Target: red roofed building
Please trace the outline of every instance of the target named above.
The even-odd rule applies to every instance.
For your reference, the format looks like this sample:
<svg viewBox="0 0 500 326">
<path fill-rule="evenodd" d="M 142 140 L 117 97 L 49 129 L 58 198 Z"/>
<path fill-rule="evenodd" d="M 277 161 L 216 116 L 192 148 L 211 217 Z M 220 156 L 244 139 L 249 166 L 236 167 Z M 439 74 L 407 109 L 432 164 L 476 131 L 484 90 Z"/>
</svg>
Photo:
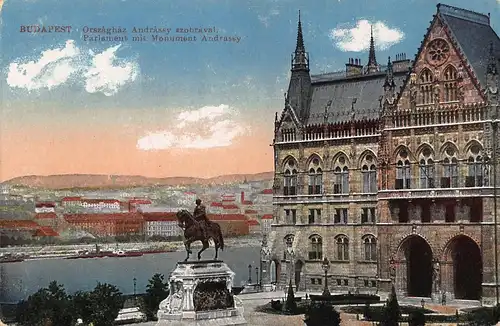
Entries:
<svg viewBox="0 0 500 326">
<path fill-rule="evenodd" d="M 35 213 L 46 213 L 55 212 L 55 210 L 56 204 L 53 202 L 39 202 L 35 204 Z"/>
<path fill-rule="evenodd" d="M 243 205 L 253 205 L 253 202 L 245 199 L 245 194 L 242 190 L 241 194 L 240 203 Z"/>
<path fill-rule="evenodd" d="M 81 206 L 82 202 L 82 198 L 80 197 L 63 197 L 65 198 L 61 199 L 61 205 L 65 207 L 68 207 Z"/>
<path fill-rule="evenodd" d="M 120 209 L 120 201 L 116 199 L 81 199 L 81 204 L 84 208 L 89 209 L 102 210 L 106 209 L 108 210 L 119 211 Z"/>
<path fill-rule="evenodd" d="M 49 212 L 51 213 L 39 213 L 35 214 L 34 219 L 41 225 L 55 227 L 57 224 L 58 220 L 58 216 L 53 212 Z"/>
<path fill-rule="evenodd" d="M 152 203 L 151 200 L 147 199 L 130 199 L 128 203 L 128 208 L 129 212 L 138 212 L 136 211 L 140 208 L 145 208 L 150 207 Z"/>
<path fill-rule="evenodd" d="M 138 213 L 99 213 L 95 214 L 65 214 L 64 218 L 67 222 L 76 227 L 99 236 L 111 236 L 133 234 L 142 234 L 143 228 L 143 216 Z"/>
<path fill-rule="evenodd" d="M 266 214 L 261 217 L 261 225 L 262 233 L 265 234 L 269 234 L 269 233 L 271 229 L 271 225 L 273 222 L 273 215 L 271 214 Z"/>
<path fill-rule="evenodd" d="M 240 213 L 240 208 L 235 204 L 223 204 L 222 207 L 222 214 L 236 214 Z"/>
<path fill-rule="evenodd" d="M 261 193 L 261 194 L 268 195 L 273 195 L 273 189 L 264 189 Z"/>
<path fill-rule="evenodd" d="M 256 233 L 260 233 L 261 231 L 261 227 L 259 221 L 251 219 L 252 220 L 247 220 L 247 223 L 249 227 L 249 233 L 253 233 L 252 234 Z"/>
<path fill-rule="evenodd" d="M 140 214 L 142 214 L 144 219 L 144 233 L 149 237 L 156 236 L 170 237 L 179 236 L 183 234 L 182 229 L 178 225 L 178 221 L 175 212 L 144 212 Z"/>
<path fill-rule="evenodd" d="M 50 227 L 44 226 L 43 226 L 38 229 L 37 229 L 33 235 L 33 237 L 56 237 L 60 235 Z"/>
<path fill-rule="evenodd" d="M 20 236 L 25 237 L 33 235 L 36 230 L 41 226 L 34 221 L 30 220 L 0 220 L 0 233 L 8 235 L 14 234 Z"/>
<path fill-rule="evenodd" d="M 246 216 L 242 214 L 208 214 L 208 218 L 212 221 L 216 222 L 220 225 L 223 236 L 227 237 L 234 236 L 249 235 L 249 226 L 247 222 L 248 220 Z"/>
</svg>

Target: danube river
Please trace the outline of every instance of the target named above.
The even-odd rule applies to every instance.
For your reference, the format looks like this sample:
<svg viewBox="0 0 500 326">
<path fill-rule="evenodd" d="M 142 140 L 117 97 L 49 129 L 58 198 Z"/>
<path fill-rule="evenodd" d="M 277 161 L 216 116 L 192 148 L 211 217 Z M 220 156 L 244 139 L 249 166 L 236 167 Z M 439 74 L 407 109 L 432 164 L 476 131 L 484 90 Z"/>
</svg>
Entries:
<svg viewBox="0 0 500 326">
<path fill-rule="evenodd" d="M 69 294 L 79 290 L 92 290 L 98 282 L 114 284 L 125 294 L 133 294 L 134 288 L 134 278 L 136 278 L 136 293 L 144 293 L 149 279 L 156 273 L 162 273 L 167 280 L 170 272 L 174 269 L 177 262 L 182 261 L 185 257 L 184 251 L 157 254 L 149 254 L 139 257 L 78 259 L 52 259 L 30 260 L 18 263 L 6 263 L 0 264 L 0 302 L 7 303 L 18 302 L 43 287 L 47 287 L 50 282 L 54 280 L 64 285 Z M 259 265 L 259 258 L 260 246 L 226 246 L 225 250 L 219 253 L 219 258 L 225 262 L 235 273 L 234 285 L 239 286 L 248 279 L 248 265 L 252 264 L 252 280 L 255 280 L 256 274 L 255 267 Z M 215 251 L 211 248 L 203 253 L 203 259 L 209 259 L 213 257 Z M 196 259 L 197 248 L 195 248 L 192 258 Z"/>
</svg>

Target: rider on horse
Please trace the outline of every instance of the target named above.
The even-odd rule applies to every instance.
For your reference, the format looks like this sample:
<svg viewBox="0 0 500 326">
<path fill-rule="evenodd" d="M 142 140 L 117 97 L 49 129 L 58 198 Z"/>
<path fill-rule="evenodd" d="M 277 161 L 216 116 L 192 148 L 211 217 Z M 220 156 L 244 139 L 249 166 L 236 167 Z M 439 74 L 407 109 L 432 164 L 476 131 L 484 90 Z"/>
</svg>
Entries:
<svg viewBox="0 0 500 326">
<path fill-rule="evenodd" d="M 194 210 L 193 216 L 196 221 L 200 224 L 200 227 L 203 233 L 204 238 L 207 238 L 207 233 L 208 225 L 209 221 L 206 213 L 206 209 L 204 205 L 202 205 L 202 203 L 201 199 L 196 199 L 196 206 Z"/>
</svg>

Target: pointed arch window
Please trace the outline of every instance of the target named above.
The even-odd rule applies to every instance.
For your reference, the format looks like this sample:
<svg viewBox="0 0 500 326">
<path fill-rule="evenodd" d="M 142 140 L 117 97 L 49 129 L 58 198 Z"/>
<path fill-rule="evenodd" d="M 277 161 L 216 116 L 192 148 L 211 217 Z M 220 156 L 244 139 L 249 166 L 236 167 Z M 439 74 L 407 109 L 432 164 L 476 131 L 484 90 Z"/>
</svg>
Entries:
<svg viewBox="0 0 500 326">
<path fill-rule="evenodd" d="M 433 76 L 430 70 L 429 69 L 425 69 L 421 72 L 419 80 L 420 88 L 420 99 L 419 103 L 422 104 L 430 104 L 434 102 L 433 95 Z"/>
<path fill-rule="evenodd" d="M 456 101 L 458 100 L 457 85 L 458 73 L 456 69 L 451 65 L 449 65 L 444 71 L 443 75 L 444 87 L 444 94 L 443 94 L 445 102 Z"/>
<path fill-rule="evenodd" d="M 336 252 L 337 258 L 336 256 L 337 260 L 342 261 L 349 261 L 349 239 L 345 236 L 341 235 L 336 238 L 337 254 Z"/>
<path fill-rule="evenodd" d="M 309 256 L 308 254 L 309 260 L 319 260 L 323 259 L 322 250 L 322 238 L 318 235 L 314 235 L 310 237 L 310 243 Z"/>
<path fill-rule="evenodd" d="M 448 146 L 445 151 L 445 157 L 442 164 L 443 170 L 443 176 L 441 179 L 441 188 L 458 188 L 458 160 L 456 156 L 456 150 L 452 146 Z"/>
<path fill-rule="evenodd" d="M 364 237 L 363 241 L 364 251 L 364 260 L 367 261 L 377 261 L 377 242 L 375 237 L 371 235 L 369 235 Z"/>
<path fill-rule="evenodd" d="M 466 187 L 479 187 L 483 186 L 483 177 L 484 163 L 483 159 L 480 154 L 481 148 L 479 145 L 475 144 L 469 150 L 467 154 L 468 160 L 467 162 L 468 166 L 468 174 L 466 178 Z"/>
<path fill-rule="evenodd" d="M 411 189 L 411 165 L 408 159 L 408 152 L 404 149 L 400 151 L 397 159 L 396 168 L 396 172 L 395 189 Z"/>
<path fill-rule="evenodd" d="M 349 169 L 347 165 L 347 161 L 345 157 L 341 156 L 337 161 L 335 165 L 334 172 L 335 176 L 334 191 L 335 194 L 349 194 Z"/>
<path fill-rule="evenodd" d="M 378 188 L 377 185 L 377 177 L 376 166 L 373 164 L 369 165 L 369 166 L 366 164 L 362 166 L 363 191 L 365 193 L 376 193 Z"/>
<path fill-rule="evenodd" d="M 283 195 L 286 196 L 293 196 L 297 195 L 297 178 L 298 172 L 296 168 L 296 164 L 293 160 L 289 160 L 285 166 L 284 176 L 284 180 Z"/>
<path fill-rule="evenodd" d="M 429 148 L 425 148 L 422 152 L 420 156 L 419 164 L 420 176 L 420 188 L 434 188 L 434 178 L 435 176 L 434 161 L 432 157 L 432 152 Z"/>
<path fill-rule="evenodd" d="M 311 162 L 309 170 L 309 175 L 308 194 L 311 195 L 321 194 L 322 192 L 322 182 L 323 184 L 322 177 L 322 168 L 321 170 L 319 159 L 316 158 Z"/>
</svg>

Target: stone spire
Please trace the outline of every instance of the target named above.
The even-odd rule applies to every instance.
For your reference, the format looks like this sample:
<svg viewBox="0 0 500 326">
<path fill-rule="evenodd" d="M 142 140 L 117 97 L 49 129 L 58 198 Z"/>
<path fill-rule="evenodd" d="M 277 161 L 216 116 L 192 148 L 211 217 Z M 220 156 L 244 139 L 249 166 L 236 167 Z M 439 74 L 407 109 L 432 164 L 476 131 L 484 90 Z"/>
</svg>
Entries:
<svg viewBox="0 0 500 326">
<path fill-rule="evenodd" d="M 309 63 L 307 55 L 305 49 L 302 29 L 300 13 L 299 9 L 299 16 L 297 34 L 297 38 L 296 47 L 293 58 L 292 63 L 292 70 L 309 70 Z"/>
<path fill-rule="evenodd" d="M 367 68 L 368 68 L 368 73 L 378 72 L 378 65 L 376 60 L 375 49 L 373 33 L 373 24 L 371 27 L 371 34 L 370 43 L 369 56 Z"/>
</svg>

